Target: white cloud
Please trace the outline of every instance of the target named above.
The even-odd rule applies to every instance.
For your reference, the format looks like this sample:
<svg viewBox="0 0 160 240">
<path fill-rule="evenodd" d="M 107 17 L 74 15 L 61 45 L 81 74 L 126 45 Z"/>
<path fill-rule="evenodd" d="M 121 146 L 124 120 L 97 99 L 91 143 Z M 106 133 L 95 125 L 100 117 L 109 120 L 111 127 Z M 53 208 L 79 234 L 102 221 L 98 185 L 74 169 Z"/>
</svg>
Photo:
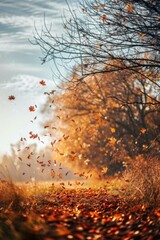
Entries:
<svg viewBox="0 0 160 240">
<path fill-rule="evenodd" d="M 4 71 L 8 71 L 8 70 L 13 73 L 17 72 L 17 69 L 19 69 L 19 72 L 40 72 L 41 70 L 40 65 L 39 67 L 37 66 L 24 64 L 24 63 L 11 62 L 9 63 L 0 63 L 0 69 L 2 69 Z"/>
<path fill-rule="evenodd" d="M 24 92 L 28 92 L 31 94 L 35 96 L 39 96 L 37 95 L 42 94 L 46 91 L 50 91 L 55 88 L 54 82 L 51 80 L 45 79 L 46 85 L 47 86 L 43 86 L 39 83 L 42 79 L 38 77 L 33 76 L 29 75 L 19 74 L 10 79 L 9 81 L 4 83 L 0 83 L 1 88 L 10 88 L 15 92 L 18 94 L 19 92 L 21 95 L 22 91 Z"/>
<path fill-rule="evenodd" d="M 62 21 L 61 17 L 63 13 L 63 11 L 66 7 L 66 3 L 62 1 L 63 2 L 49 1 L 51 0 L 45 1 L 32 1 L 26 0 L 28 1 L 22 2 L 16 1 L 16 3 L 11 1 L 10 3 L 0 3 L 0 30 L 1 34 L 0 43 L 0 51 L 2 52 L 6 51 L 9 52 L 13 52 L 24 51 L 25 49 L 32 50 L 38 47 L 31 45 L 27 40 L 33 38 L 34 24 L 39 32 L 40 32 L 43 26 L 44 22 L 44 13 L 45 17 L 46 25 L 49 26 L 52 22 L 52 32 L 60 33 L 62 30 Z"/>
<path fill-rule="evenodd" d="M 37 49 L 37 46 L 33 45 L 29 42 L 29 39 L 33 39 L 35 28 L 34 29 L 34 24 L 35 22 L 36 29 L 40 32 L 42 28 L 44 20 L 43 17 L 32 17 L 28 19 L 27 17 L 23 16 L 10 16 L 12 17 L 0 18 L 0 23 L 4 24 L 9 25 L 12 30 L 13 31 L 3 32 L 1 33 L 0 44 L 0 51 L 5 52 L 3 51 L 10 52 L 14 52 L 32 50 Z M 59 19 L 55 19 L 53 25 L 52 23 L 53 32 L 60 32 L 60 28 L 59 24 L 60 20 Z M 46 20 L 46 24 L 49 26 L 52 22 L 52 18 L 51 20 L 50 18 Z"/>
</svg>

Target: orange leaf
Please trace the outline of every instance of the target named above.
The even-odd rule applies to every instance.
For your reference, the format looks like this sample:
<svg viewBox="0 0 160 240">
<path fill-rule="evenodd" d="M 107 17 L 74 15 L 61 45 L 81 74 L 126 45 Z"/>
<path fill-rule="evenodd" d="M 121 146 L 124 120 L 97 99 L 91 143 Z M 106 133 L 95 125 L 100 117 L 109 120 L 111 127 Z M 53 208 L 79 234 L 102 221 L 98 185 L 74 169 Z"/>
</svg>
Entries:
<svg viewBox="0 0 160 240">
<path fill-rule="evenodd" d="M 155 215 L 160 218 L 160 209 L 158 209 L 155 211 Z"/>
<path fill-rule="evenodd" d="M 105 9 L 103 8 L 105 8 L 105 4 L 101 4 L 101 8 Z"/>
<path fill-rule="evenodd" d="M 44 126 L 44 128 L 49 128 L 49 125 L 45 125 L 47 126 Z"/>
<path fill-rule="evenodd" d="M 131 4 L 128 4 L 127 7 L 127 12 L 133 12 L 134 8 Z"/>
<path fill-rule="evenodd" d="M 109 138 L 108 138 L 110 142 L 111 145 L 114 145 L 116 142 L 117 141 L 116 138 L 112 137 L 111 137 Z"/>
<path fill-rule="evenodd" d="M 34 112 L 35 111 L 35 107 L 34 106 L 30 106 L 29 109 L 30 112 Z"/>
<path fill-rule="evenodd" d="M 55 177 L 55 172 L 56 171 L 52 170 L 51 175 L 52 179 L 53 178 Z"/>
<path fill-rule="evenodd" d="M 144 128 L 143 128 L 140 130 L 142 134 L 145 134 L 147 130 Z"/>
<path fill-rule="evenodd" d="M 115 128 L 110 128 L 111 132 L 114 133 L 116 132 Z"/>
<path fill-rule="evenodd" d="M 62 174 L 60 172 L 57 176 L 59 176 L 57 177 L 61 179 L 62 178 Z"/>
<path fill-rule="evenodd" d="M 104 174 L 106 174 L 108 170 L 108 168 L 107 167 L 103 167 L 101 172 Z"/>
<path fill-rule="evenodd" d="M 80 185 L 80 181 L 76 180 L 75 183 L 76 185 Z"/>
</svg>

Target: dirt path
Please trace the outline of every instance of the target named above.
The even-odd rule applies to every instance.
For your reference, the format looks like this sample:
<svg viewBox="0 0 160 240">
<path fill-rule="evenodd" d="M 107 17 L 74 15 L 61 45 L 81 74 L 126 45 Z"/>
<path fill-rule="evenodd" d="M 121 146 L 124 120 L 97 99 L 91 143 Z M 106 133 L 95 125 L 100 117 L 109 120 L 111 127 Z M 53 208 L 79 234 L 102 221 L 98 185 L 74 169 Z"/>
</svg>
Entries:
<svg viewBox="0 0 160 240">
<path fill-rule="evenodd" d="M 63 240 L 67 239 L 82 240 L 89 239 L 93 240 L 124 239 L 122 240 L 137 239 L 156 240 L 160 239 L 160 213 L 158 210 L 150 211 L 143 206 L 136 205 L 135 206 L 128 202 L 126 202 L 120 197 L 111 195 L 103 189 L 99 189 L 97 190 L 89 188 L 90 189 L 59 189 L 55 190 L 50 193 L 45 193 L 36 197 L 28 198 L 27 200 L 20 209 L 14 209 L 17 211 L 9 210 L 4 210 L 1 206 L 0 211 L 0 239 L 9 240 L 51 240 L 56 239 Z"/>
</svg>

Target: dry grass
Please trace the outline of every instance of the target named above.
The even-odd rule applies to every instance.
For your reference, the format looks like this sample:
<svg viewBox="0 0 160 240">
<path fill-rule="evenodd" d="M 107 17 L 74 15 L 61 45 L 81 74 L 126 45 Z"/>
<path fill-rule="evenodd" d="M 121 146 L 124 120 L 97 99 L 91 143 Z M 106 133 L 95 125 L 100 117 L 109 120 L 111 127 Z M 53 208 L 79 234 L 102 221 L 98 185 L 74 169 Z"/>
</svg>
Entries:
<svg viewBox="0 0 160 240">
<path fill-rule="evenodd" d="M 159 205 L 160 197 L 160 161 L 159 163 L 158 158 L 159 157 L 155 158 L 149 156 L 145 157 L 140 155 L 135 160 L 130 163 L 125 172 L 123 176 L 124 177 L 125 187 L 126 191 L 125 192 L 126 196 L 131 197 L 137 201 L 138 201 L 151 207 L 155 207 Z"/>
<path fill-rule="evenodd" d="M 34 199 L 38 198 L 43 198 L 45 194 L 50 194 L 58 188 L 66 189 L 71 188 L 93 188 L 97 189 L 101 188 L 108 191 L 112 196 L 119 195 L 127 200 L 131 199 L 135 202 L 147 205 L 156 208 L 159 204 L 160 200 L 160 163 L 157 158 L 152 158 L 150 157 L 144 158 L 144 156 L 139 156 L 134 160 L 129 163 L 127 168 L 122 177 L 117 176 L 102 180 L 89 179 L 84 182 L 84 186 L 80 184 L 84 181 L 79 181 L 79 185 L 77 185 L 77 181 L 70 181 L 71 186 L 68 186 L 68 181 L 61 181 L 65 184 L 60 186 L 61 182 L 44 182 L 40 183 L 36 182 L 31 182 L 27 184 L 23 183 L 16 184 L 11 180 L 0 180 L 0 208 L 8 210 L 19 211 L 23 210 L 26 206 L 26 202 L 28 198 L 32 199 L 33 201 L 29 201 L 34 205 Z"/>
<path fill-rule="evenodd" d="M 25 199 L 25 193 L 23 189 L 22 191 L 22 188 L 17 186 L 11 181 L 1 180 L 0 183 L 0 204 L 1 208 L 6 209 L 4 210 L 9 210 L 18 211 L 22 209 L 23 209 L 23 207 Z"/>
</svg>

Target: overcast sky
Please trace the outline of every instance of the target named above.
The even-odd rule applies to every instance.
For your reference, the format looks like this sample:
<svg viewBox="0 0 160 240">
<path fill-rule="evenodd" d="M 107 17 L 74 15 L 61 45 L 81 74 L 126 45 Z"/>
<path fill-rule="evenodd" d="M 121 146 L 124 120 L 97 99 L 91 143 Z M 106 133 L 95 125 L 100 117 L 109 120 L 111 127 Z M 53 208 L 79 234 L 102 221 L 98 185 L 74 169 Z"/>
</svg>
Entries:
<svg viewBox="0 0 160 240">
<path fill-rule="evenodd" d="M 29 112 L 28 107 L 31 105 L 37 104 L 40 110 L 41 103 L 42 105 L 45 100 L 43 92 L 54 89 L 54 84 L 52 80 L 52 76 L 51 65 L 41 65 L 40 58 L 41 54 L 40 49 L 29 42 L 29 39 L 33 39 L 34 23 L 39 31 L 42 27 L 45 14 L 47 24 L 52 23 L 52 32 L 59 33 L 63 30 L 62 23 L 62 16 L 67 8 L 64 0 L 27 0 L 23 1 L 19 0 L 1 0 L 0 3 L 0 76 L 0 155 L 10 150 L 10 143 L 16 143 L 21 137 L 25 137 L 32 128 L 38 131 L 38 125 L 34 124 L 34 128 L 30 121 L 33 118 L 34 114 Z M 46 81 L 46 86 L 40 86 L 39 81 L 43 79 Z M 15 98 L 15 101 L 9 101 L 7 97 L 14 94 Z M 74 0 L 71 1 L 73 4 Z"/>
</svg>

